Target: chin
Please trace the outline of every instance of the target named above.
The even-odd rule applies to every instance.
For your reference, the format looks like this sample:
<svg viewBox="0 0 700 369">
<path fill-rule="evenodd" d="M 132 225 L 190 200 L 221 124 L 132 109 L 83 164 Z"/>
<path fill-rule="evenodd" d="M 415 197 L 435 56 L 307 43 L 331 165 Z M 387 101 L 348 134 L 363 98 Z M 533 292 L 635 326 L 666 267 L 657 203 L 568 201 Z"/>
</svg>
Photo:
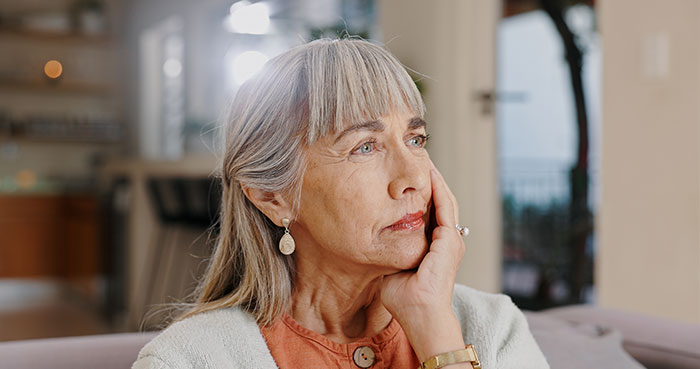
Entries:
<svg viewBox="0 0 700 369">
<path fill-rule="evenodd" d="M 400 250 L 401 255 L 397 257 L 397 262 L 399 262 L 398 269 L 405 270 L 416 269 L 420 264 L 427 253 L 429 249 L 429 245 L 425 237 L 418 237 L 403 244 Z"/>
</svg>

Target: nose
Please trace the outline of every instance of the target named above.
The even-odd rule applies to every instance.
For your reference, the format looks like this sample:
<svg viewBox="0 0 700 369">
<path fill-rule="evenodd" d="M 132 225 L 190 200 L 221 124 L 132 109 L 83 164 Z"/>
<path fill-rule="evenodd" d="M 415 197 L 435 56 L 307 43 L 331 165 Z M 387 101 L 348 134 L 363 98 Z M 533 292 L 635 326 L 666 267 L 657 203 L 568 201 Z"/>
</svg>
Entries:
<svg viewBox="0 0 700 369">
<path fill-rule="evenodd" d="M 425 188 L 428 184 L 428 177 L 429 173 L 425 163 L 428 158 L 423 158 L 417 155 L 404 145 L 400 145 L 404 147 L 394 150 L 394 154 L 389 156 L 391 161 L 390 166 L 391 179 L 389 185 L 389 193 L 392 198 L 399 199 L 404 196 L 408 195 L 412 192 L 419 192 Z"/>
</svg>

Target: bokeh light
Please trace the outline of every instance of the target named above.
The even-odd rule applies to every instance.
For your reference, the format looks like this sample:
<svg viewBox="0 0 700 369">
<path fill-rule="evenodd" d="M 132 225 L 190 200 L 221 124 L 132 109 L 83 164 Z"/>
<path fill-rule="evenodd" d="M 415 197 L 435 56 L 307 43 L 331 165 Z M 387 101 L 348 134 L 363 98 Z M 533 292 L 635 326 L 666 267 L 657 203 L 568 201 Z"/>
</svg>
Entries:
<svg viewBox="0 0 700 369">
<path fill-rule="evenodd" d="M 63 70 L 63 66 L 62 65 L 59 61 L 55 60 L 50 60 L 45 63 L 44 68 L 44 72 L 46 76 L 52 79 L 54 79 L 59 78 L 62 74 Z"/>
<path fill-rule="evenodd" d="M 182 72 L 182 64 L 178 59 L 170 58 L 164 62 L 163 67 L 163 71 L 166 76 L 170 78 L 175 78 L 179 76 Z"/>
<path fill-rule="evenodd" d="M 239 85 L 243 83 L 259 71 L 268 60 L 268 56 L 258 51 L 246 51 L 234 58 L 233 65 L 233 75 L 235 82 Z"/>
<path fill-rule="evenodd" d="M 270 25 L 269 8 L 267 4 L 263 2 L 259 2 L 252 4 L 246 0 L 242 0 L 233 4 L 230 9 L 230 13 L 225 19 L 224 24 L 227 30 L 237 33 L 258 34 L 264 34 L 268 33 Z"/>
</svg>

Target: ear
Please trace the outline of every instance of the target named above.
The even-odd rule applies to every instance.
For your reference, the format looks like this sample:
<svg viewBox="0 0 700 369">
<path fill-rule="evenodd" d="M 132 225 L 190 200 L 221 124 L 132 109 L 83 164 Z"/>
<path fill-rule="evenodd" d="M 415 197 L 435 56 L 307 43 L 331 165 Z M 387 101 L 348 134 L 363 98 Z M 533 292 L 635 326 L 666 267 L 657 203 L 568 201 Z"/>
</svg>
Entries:
<svg viewBox="0 0 700 369">
<path fill-rule="evenodd" d="M 243 190 L 247 198 L 266 216 L 275 224 L 280 227 L 282 227 L 282 218 L 291 218 L 291 204 L 285 200 L 281 194 L 250 187 L 243 187 Z"/>
</svg>

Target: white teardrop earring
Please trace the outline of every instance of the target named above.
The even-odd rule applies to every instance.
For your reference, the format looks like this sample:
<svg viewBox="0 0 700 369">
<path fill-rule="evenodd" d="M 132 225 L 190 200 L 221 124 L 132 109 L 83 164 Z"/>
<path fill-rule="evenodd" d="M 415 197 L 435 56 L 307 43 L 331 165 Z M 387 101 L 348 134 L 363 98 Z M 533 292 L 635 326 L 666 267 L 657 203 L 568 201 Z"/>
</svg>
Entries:
<svg viewBox="0 0 700 369">
<path fill-rule="evenodd" d="M 295 242 L 288 229 L 290 222 L 289 218 L 283 218 L 282 223 L 285 228 L 285 232 L 279 242 L 279 248 L 281 253 L 285 255 L 291 255 L 295 250 Z"/>
</svg>

